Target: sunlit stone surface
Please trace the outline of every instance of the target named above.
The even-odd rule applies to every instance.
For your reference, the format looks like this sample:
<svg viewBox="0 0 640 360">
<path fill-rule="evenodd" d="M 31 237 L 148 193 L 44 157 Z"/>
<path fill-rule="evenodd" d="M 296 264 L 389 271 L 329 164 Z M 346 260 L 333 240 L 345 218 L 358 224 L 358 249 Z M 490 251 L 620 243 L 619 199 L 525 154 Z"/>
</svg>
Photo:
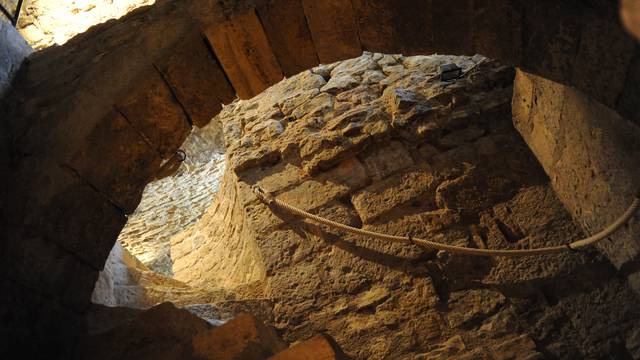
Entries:
<svg viewBox="0 0 640 360">
<path fill-rule="evenodd" d="M 48 0 L 32 0 L 27 2 L 22 10 L 18 27 L 21 33 L 30 44 L 36 49 L 46 48 L 55 44 L 59 45 L 63 44 L 76 35 L 84 32 L 90 27 L 108 20 L 118 18 L 139 7 L 153 4 L 156 0 L 76 0 L 70 1 Z"/>
<path fill-rule="evenodd" d="M 366 53 L 360 57 L 312 69 L 282 81 L 252 99 L 235 101 L 223 110 L 202 133 L 210 133 L 210 147 L 224 148 L 225 168 L 213 173 L 207 163 L 206 140 L 194 147 L 193 135 L 184 147 L 200 165 L 183 169 L 177 176 L 148 185 L 143 201 L 120 240 L 146 261 L 164 254 L 152 267 L 171 276 L 162 278 L 147 270 L 124 266 L 138 283 L 117 283 L 123 266 L 118 263 L 116 247 L 96 289 L 119 304 L 142 301 L 145 308 L 164 299 L 187 305 L 192 301 L 214 304 L 214 314 L 236 314 L 240 307 L 276 327 L 287 342 L 302 341 L 320 332 L 330 334 L 354 359 L 419 358 L 544 358 L 544 352 L 558 358 L 601 356 L 634 351 L 638 313 L 629 288 L 602 259 L 586 253 L 542 257 L 490 259 L 435 253 L 419 248 L 350 235 L 272 211 L 258 201 L 249 186 L 257 184 L 284 201 L 339 222 L 393 235 L 412 235 L 455 245 L 507 249 L 539 247 L 566 243 L 582 235 L 549 186 L 549 180 L 512 124 L 511 101 L 514 69 L 480 56 L 404 56 Z M 442 82 L 437 75 L 439 66 L 452 61 L 470 73 L 454 82 Z M 193 196 L 197 181 L 215 181 L 221 182 L 209 205 Z M 190 205 L 203 215 L 196 221 L 172 209 Z M 623 334 L 600 342 L 599 326 Z M 579 294 L 563 290 L 579 286 Z M 608 315 L 582 318 L 584 313 Z M 210 310 L 196 306 L 202 315 Z"/>
<path fill-rule="evenodd" d="M 149 183 L 145 189 L 142 200 L 135 212 L 129 216 L 127 224 L 120 234 L 118 241 L 144 264 L 154 271 L 168 276 L 172 276 L 169 241 L 170 237 L 180 233 L 198 220 L 211 203 L 213 196 L 218 190 L 220 180 L 225 168 L 224 150 L 216 136 L 216 128 L 213 124 L 201 129 L 196 129 L 182 146 L 187 158 L 176 175 Z"/>
</svg>

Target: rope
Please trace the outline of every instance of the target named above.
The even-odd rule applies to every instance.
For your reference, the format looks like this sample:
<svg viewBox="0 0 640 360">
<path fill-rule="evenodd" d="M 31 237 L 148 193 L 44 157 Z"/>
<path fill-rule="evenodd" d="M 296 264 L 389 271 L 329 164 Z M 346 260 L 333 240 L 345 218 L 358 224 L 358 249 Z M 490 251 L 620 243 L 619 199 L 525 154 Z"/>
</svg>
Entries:
<svg viewBox="0 0 640 360">
<path fill-rule="evenodd" d="M 353 227 L 327 219 L 300 209 L 277 199 L 259 187 L 254 185 L 253 191 L 259 199 L 266 204 L 286 211 L 290 213 L 336 229 L 342 230 L 352 234 L 365 236 L 409 245 L 413 244 L 427 249 L 447 251 L 453 253 L 479 256 L 500 257 L 515 257 L 554 254 L 565 252 L 574 252 L 578 249 L 588 246 L 608 237 L 629 221 L 636 212 L 640 206 L 640 193 L 636 194 L 634 200 L 625 212 L 610 225 L 603 230 L 587 238 L 575 241 L 569 244 L 531 249 L 514 249 L 508 250 L 472 248 L 445 244 L 408 236 L 402 236 L 390 235 Z"/>
</svg>

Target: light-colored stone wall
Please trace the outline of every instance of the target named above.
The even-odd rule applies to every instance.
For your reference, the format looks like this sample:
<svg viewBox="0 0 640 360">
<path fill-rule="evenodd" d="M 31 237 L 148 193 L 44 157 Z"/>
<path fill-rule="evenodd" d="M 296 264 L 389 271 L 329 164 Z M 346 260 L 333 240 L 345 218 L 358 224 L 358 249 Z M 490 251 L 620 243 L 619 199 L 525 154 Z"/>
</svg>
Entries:
<svg viewBox="0 0 640 360">
<path fill-rule="evenodd" d="M 174 236 L 170 239 L 171 245 L 172 271 L 174 278 L 194 286 L 205 288 L 217 288 L 232 289 L 240 286 L 263 281 L 265 277 L 265 269 L 255 241 L 256 235 L 238 196 L 237 180 L 232 173 L 226 172 L 222 181 L 222 188 L 197 224 Z"/>
<path fill-rule="evenodd" d="M 513 102 L 514 123 L 540 162 L 551 179 L 551 183 L 558 196 L 576 220 L 588 234 L 593 234 L 607 227 L 626 210 L 640 190 L 640 128 L 633 122 L 621 117 L 617 112 L 593 100 L 578 90 L 518 70 L 515 82 Z M 637 215 L 628 224 L 597 245 L 623 274 L 627 276 L 635 290 L 640 292 L 640 275 L 637 271 L 640 253 L 640 226 Z"/>
<path fill-rule="evenodd" d="M 0 100 L 8 90 L 15 75 L 19 69 L 22 63 L 25 59 L 33 50 L 25 41 L 10 23 L 0 17 Z"/>
<path fill-rule="evenodd" d="M 19 19 L 18 28 L 21 34 L 34 49 L 39 50 L 54 45 L 61 45 L 65 43 L 71 38 L 84 32 L 93 25 L 99 24 L 111 19 L 116 19 L 139 7 L 155 4 L 155 0 L 74 0 L 70 1 L 48 0 L 25 0 Z"/>
<path fill-rule="evenodd" d="M 91 303 L 105 305 L 113 307 L 124 307 L 138 309 L 145 309 L 166 302 L 171 302 L 177 306 L 188 307 L 197 304 L 207 304 L 209 319 L 229 318 L 233 313 L 229 314 L 229 304 L 219 307 L 218 303 L 233 299 L 233 295 L 217 289 L 202 289 L 159 274 L 149 269 L 125 248 L 117 242 L 108 257 L 105 267 L 100 273 L 92 294 Z"/>
<path fill-rule="evenodd" d="M 264 296 L 272 302 L 273 324 L 291 342 L 305 339 L 320 331 L 331 334 L 350 356 L 360 359 L 411 358 L 545 358 L 600 357 L 638 355 L 636 319 L 640 318 L 633 292 L 595 252 L 565 253 L 554 256 L 519 258 L 479 258 L 438 253 L 405 244 L 395 244 L 353 235 L 297 218 L 262 204 L 250 189 L 255 183 L 285 202 L 339 222 L 389 234 L 416 236 L 455 245 L 505 249 L 530 248 L 569 243 L 583 235 L 554 193 L 546 175 L 511 123 L 512 69 L 487 59 L 443 56 L 411 57 L 365 53 L 362 57 L 316 68 L 276 84 L 255 98 L 226 106 L 216 120 L 223 125 L 227 150 L 227 170 L 214 204 L 190 230 L 172 239 L 173 270 L 184 282 L 225 286 L 230 289 L 258 273 Z M 466 69 L 478 66 L 464 78 L 448 84 L 438 81 L 438 65 L 454 61 Z"/>
<path fill-rule="evenodd" d="M 167 276 L 172 277 L 172 264 L 170 248 L 170 238 L 186 230 L 199 219 L 210 205 L 218 190 L 225 167 L 224 147 L 219 124 L 214 122 L 201 129 L 195 128 L 181 147 L 187 156 L 175 175 L 151 182 L 145 188 L 142 199 L 135 212 L 128 217 L 127 223 L 118 238 L 118 242 L 152 270 Z"/>
<path fill-rule="evenodd" d="M 296 1 L 295 22 L 278 21 L 279 16 L 289 19 L 281 7 L 257 10 L 260 16 L 238 16 L 238 8 L 250 8 L 265 1 L 232 1 L 184 0 L 160 2 L 150 9 L 145 7 L 126 17 L 97 26 L 59 47 L 50 47 L 31 56 L 20 85 L 11 93 L 6 130 L 12 140 L 5 157 L 10 159 L 11 167 L 6 166 L 6 209 L 3 214 L 11 226 L 1 255 L 7 296 L 2 298 L 2 318 L 11 320 L 8 327 L 22 329 L 11 334 L 8 342 L 23 350 L 45 347 L 56 353 L 73 335 L 77 328 L 69 320 L 88 305 L 93 284 L 126 218 L 137 207 L 143 189 L 163 159 L 171 156 L 188 135 L 190 124 L 203 125 L 226 104 L 230 102 L 245 81 L 261 81 L 256 91 L 279 80 L 278 73 L 295 74 L 291 67 L 280 67 L 286 57 L 295 65 L 297 40 L 306 40 L 307 50 L 336 60 L 359 55 L 360 50 L 427 53 L 449 51 L 460 53 L 477 51 L 526 68 L 533 72 L 576 87 L 611 106 L 623 104 L 625 113 L 636 115 L 638 67 L 637 44 L 624 33 L 618 21 L 616 5 L 610 1 L 474 1 L 472 6 L 461 6 L 452 23 L 448 5 L 419 10 L 392 0 L 381 1 L 375 8 L 367 1 L 324 0 L 321 7 L 316 0 Z M 333 164 L 322 156 L 303 166 L 307 171 Z M 36 323 L 30 321 L 34 309 L 46 314 L 65 314 L 41 319 Z M 246 170 L 265 158 L 257 154 L 243 163 Z M 212 41 L 212 34 L 222 41 L 208 48 L 202 38 Z M 310 137 L 307 156 L 313 153 L 315 137 Z M 254 32 L 242 27 L 242 20 L 252 24 Z M 353 125 L 346 133 L 357 134 L 359 126 Z M 280 131 L 273 121 L 267 131 Z M 290 32 L 290 25 L 295 23 L 300 32 Z M 278 160 L 272 151 L 266 162 Z M 271 66 L 268 79 L 260 76 Z M 486 16 L 497 12 L 510 16 Z M 261 26 L 260 17 L 271 20 Z M 243 44 L 226 50 L 227 44 Z M 270 47 L 282 39 L 276 50 Z M 382 26 L 389 31 L 374 31 Z"/>
</svg>

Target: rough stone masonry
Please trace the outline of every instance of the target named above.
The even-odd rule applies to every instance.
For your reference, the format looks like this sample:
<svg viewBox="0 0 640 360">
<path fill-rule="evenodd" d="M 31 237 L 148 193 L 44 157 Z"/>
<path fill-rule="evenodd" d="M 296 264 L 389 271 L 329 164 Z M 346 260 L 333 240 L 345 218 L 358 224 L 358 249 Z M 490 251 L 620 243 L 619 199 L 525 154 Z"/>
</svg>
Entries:
<svg viewBox="0 0 640 360">
<path fill-rule="evenodd" d="M 215 199 L 198 223 L 170 239 L 174 278 L 193 286 L 232 292 L 250 287 L 259 290 L 251 295 L 270 300 L 271 322 L 291 343 L 324 332 L 334 337 L 346 353 L 358 359 L 408 358 L 505 359 L 515 358 L 640 357 L 639 314 L 632 291 L 607 260 L 594 252 L 514 259 L 455 256 L 340 233 L 270 209 L 256 198 L 250 187 L 256 184 L 288 203 L 339 222 L 389 234 L 418 236 L 456 245 L 508 249 L 564 244 L 583 236 L 553 192 L 543 170 L 511 123 L 511 99 L 514 70 L 482 57 L 419 56 L 411 57 L 365 53 L 362 57 L 309 70 L 281 82 L 251 100 L 233 102 L 212 122 L 223 128 L 228 166 Z M 475 68 L 460 80 L 444 83 L 436 76 L 439 65 L 453 61 L 466 70 Z"/>
<path fill-rule="evenodd" d="M 320 0 L 284 1 L 295 5 L 290 12 L 258 6 L 268 1 L 170 0 L 94 28 L 64 45 L 30 55 L 2 109 L 7 131 L 2 140 L 6 203 L 3 213 L 8 236 L 0 253 L 3 275 L 2 319 L 8 324 L 0 352 L 8 351 L 8 345 L 26 351 L 45 348 L 56 354 L 67 351 L 77 333 L 82 332 L 81 317 L 89 305 L 89 294 L 127 215 L 135 210 L 143 190 L 164 159 L 171 158 L 192 127 L 204 124 L 237 94 L 252 96 L 280 80 L 280 74 L 291 75 L 316 65 L 360 55 L 360 50 L 429 54 L 436 52 L 487 54 L 531 73 L 575 88 L 637 123 L 639 46 L 620 26 L 616 4 L 606 0 L 581 1 L 462 1 L 454 23 L 447 14 L 451 1 L 432 2 L 432 9 L 397 5 L 397 0 L 365 1 Z M 259 173 L 254 180 L 246 178 L 258 169 L 291 164 L 313 180 L 353 154 L 365 168 L 369 150 L 389 145 L 384 137 L 391 134 L 413 158 L 417 156 L 395 116 L 388 112 L 393 128 L 379 140 L 361 140 L 360 127 L 326 129 L 336 136 L 305 139 L 305 159 L 295 160 L 307 131 L 292 143 L 293 158 L 287 149 L 240 157 L 223 192 L 247 200 L 239 186 L 263 179 Z M 242 250 L 248 255 L 235 263 L 241 270 L 248 259 L 255 261 L 250 271 L 223 285 L 230 288 L 239 282 L 265 283 L 275 277 L 264 243 L 252 241 Z M 604 326 L 597 332 L 603 336 L 588 341 L 624 357 L 633 352 L 634 335 L 624 320 L 611 327 Z M 351 205 L 366 227 L 385 221 L 406 203 L 387 204 L 386 196 L 379 202 L 392 210 L 356 209 L 354 194 L 365 189 L 356 187 L 344 197 L 329 193 L 331 200 Z M 234 231 L 253 239 L 258 231 L 265 238 L 266 232 L 248 221 L 247 203 L 230 202 L 217 205 L 245 218 Z M 637 246 L 628 243 L 621 255 L 610 259 L 628 273 L 634 270 Z M 274 116 L 282 127 L 282 140 L 301 126 Z M 301 40 L 306 44 L 305 57 L 283 61 Z M 583 282 L 593 284 L 597 274 L 607 275 L 599 284 L 609 284 L 611 272 L 601 269 Z M 603 216 L 579 219 L 579 224 L 597 227 Z M 227 49 L 225 39 L 240 39 L 244 45 Z M 566 98 L 572 107 L 580 103 L 572 90 Z M 532 336 L 541 352 L 550 346 Z M 422 0 L 402 0 L 402 4 L 426 4 Z M 496 8 L 510 16 L 489 16 Z M 445 209 L 465 209 L 464 205 L 447 204 Z M 573 324 L 585 317 L 563 316 Z M 259 85 L 242 91 L 244 81 Z M 340 93 L 339 87 L 329 93 L 335 101 Z M 410 118 L 421 124 L 422 109 L 415 110 L 421 115 Z M 562 296 L 548 297 L 553 307 Z M 453 150 L 429 144 L 441 153 Z M 411 179 L 407 183 L 425 183 L 428 179 Z M 463 337 L 461 342 L 469 349 L 473 343 Z M 571 181 L 554 183 L 571 189 Z M 265 141 L 245 148 L 258 150 Z M 612 127 L 627 119 L 613 119 Z M 299 188 L 301 184 L 293 184 L 285 192 Z M 458 338 L 451 338 L 455 348 L 459 348 Z M 300 32 L 288 31 L 293 23 Z M 381 179 L 404 172 L 406 167 Z M 612 300 L 593 295 L 605 303 Z M 288 15 L 292 22 L 278 20 Z M 569 208 L 591 210 L 592 206 Z M 330 109 L 339 117 L 342 110 Z M 251 32 L 241 24 L 253 25 Z M 278 294 L 276 285 L 269 293 Z M 365 211 L 373 216 L 365 220 Z"/>
</svg>

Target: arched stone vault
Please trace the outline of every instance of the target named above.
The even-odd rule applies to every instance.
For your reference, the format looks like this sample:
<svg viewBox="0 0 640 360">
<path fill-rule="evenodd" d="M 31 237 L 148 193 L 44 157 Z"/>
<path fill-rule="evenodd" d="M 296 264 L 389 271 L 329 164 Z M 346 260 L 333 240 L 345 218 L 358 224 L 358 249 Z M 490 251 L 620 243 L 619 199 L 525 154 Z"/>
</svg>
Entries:
<svg viewBox="0 0 640 360">
<path fill-rule="evenodd" d="M 337 0 L 175 1 L 165 0 L 152 7 L 138 9 L 126 17 L 97 26 L 63 46 L 47 49 L 29 57 L 3 107 L 5 129 L 3 167 L 7 181 L 4 215 L 7 236 L 1 254 L 4 287 L 8 295 L 3 301 L 3 314 L 11 323 L 24 325 L 34 309 L 43 309 L 44 315 L 13 335 L 16 341 L 24 341 L 23 334 L 30 334 L 30 342 L 60 345 L 73 340 L 56 329 L 76 330 L 73 321 L 88 305 L 94 281 L 127 217 L 139 203 L 143 187 L 182 143 L 193 125 L 202 126 L 237 94 L 240 98 L 252 97 L 282 78 L 319 64 L 358 56 L 363 50 L 390 53 L 419 54 L 443 53 L 458 54 L 480 53 L 561 84 L 576 88 L 634 123 L 639 121 L 640 50 L 619 24 L 616 8 L 607 1 L 411 0 Z"/>
</svg>

